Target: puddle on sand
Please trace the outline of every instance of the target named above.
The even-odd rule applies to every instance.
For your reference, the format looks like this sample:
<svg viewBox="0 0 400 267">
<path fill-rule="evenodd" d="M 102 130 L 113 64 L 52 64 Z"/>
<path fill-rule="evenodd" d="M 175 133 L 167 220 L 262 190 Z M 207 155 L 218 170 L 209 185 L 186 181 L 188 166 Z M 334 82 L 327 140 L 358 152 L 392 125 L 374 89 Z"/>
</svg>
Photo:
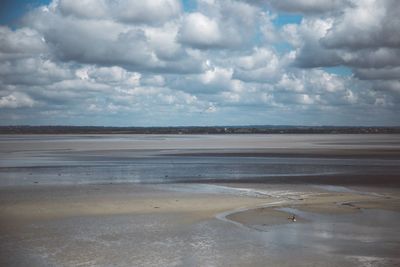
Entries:
<svg viewBox="0 0 400 267">
<path fill-rule="evenodd" d="M 301 246 L 313 250 L 323 251 L 330 254 L 340 254 L 359 259 L 363 257 L 374 257 L 375 259 L 389 258 L 387 259 L 396 258 L 400 261 L 398 251 L 400 251 L 400 231 L 398 225 L 400 218 L 400 213 L 391 211 L 368 209 L 364 209 L 357 213 L 345 214 L 321 214 L 303 211 L 291 208 L 281 208 L 277 209 L 297 216 L 308 221 L 304 223 L 290 223 L 281 225 L 265 226 L 259 226 L 265 232 L 261 233 L 267 243 L 270 239 L 284 247 Z"/>
</svg>

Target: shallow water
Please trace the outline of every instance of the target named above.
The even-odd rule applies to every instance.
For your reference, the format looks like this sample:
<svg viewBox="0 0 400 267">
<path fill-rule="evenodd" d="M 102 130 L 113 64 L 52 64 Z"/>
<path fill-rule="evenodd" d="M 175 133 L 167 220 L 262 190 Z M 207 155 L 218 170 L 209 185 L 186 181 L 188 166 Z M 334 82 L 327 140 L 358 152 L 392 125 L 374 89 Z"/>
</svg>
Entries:
<svg viewBox="0 0 400 267">
<path fill-rule="evenodd" d="M 392 174 L 396 179 L 400 172 L 400 135 L 281 135 L 206 136 L 116 135 L 52 135 L 28 136 L 0 136 L 0 186 L 42 184 L 108 183 L 112 182 L 161 183 L 157 185 L 145 185 L 162 190 L 172 190 L 177 194 L 233 194 L 239 197 L 274 197 L 280 200 L 289 198 L 290 191 L 271 191 L 264 189 L 235 188 L 206 184 L 186 183 L 208 181 L 265 182 L 283 179 L 293 183 L 303 177 L 315 177 L 314 183 L 319 184 L 334 176 L 334 178 L 357 176 L 362 178 L 373 175 L 377 180 Z M 285 210 L 305 219 L 307 223 L 293 223 L 253 228 L 242 227 L 217 218 L 185 223 L 182 214 L 157 213 L 102 216 L 76 216 L 30 223 L 15 233 L 5 232 L 0 237 L 0 265 L 9 266 L 116 266 L 165 266 L 381 266 L 400 266 L 399 250 L 400 246 L 399 213 L 379 210 L 363 210 L 359 213 L 334 215 L 324 215 L 289 209 Z M 326 185 L 313 188 L 345 193 L 356 192 L 341 186 Z M 361 155 L 366 151 L 376 151 L 380 153 L 390 152 L 385 157 Z M 360 156 L 343 156 L 345 151 L 361 150 Z M 310 150 L 324 152 L 329 151 L 329 157 L 317 154 L 306 154 Z M 269 151 L 277 148 L 283 155 L 269 155 Z M 300 156 L 292 153 L 292 149 L 305 152 Z M 233 150 L 240 153 L 233 156 L 228 154 Z M 183 181 L 187 184 L 165 184 Z M 253 155 L 254 150 L 266 154 Z M 219 155 L 208 153 L 211 149 Z"/>
<path fill-rule="evenodd" d="M 31 266 L 126 266 L 164 266 L 345 266 L 398 266 L 400 259 L 398 253 L 400 238 L 396 221 L 400 220 L 400 213 L 377 210 L 364 210 L 360 213 L 348 215 L 322 215 L 290 209 L 285 210 L 307 219 L 307 223 L 293 223 L 271 226 L 260 226 L 258 230 L 242 227 L 215 219 L 199 221 L 192 224 L 178 223 L 182 219 L 176 214 L 146 214 L 103 216 L 77 217 L 33 224 L 22 232 L 23 240 L 9 240 L 10 244 L 2 242 L 3 248 L 18 248 L 7 253 L 18 255 L 11 258 L 16 266 L 24 266 L 21 262 L 31 260 Z"/>
<path fill-rule="evenodd" d="M 294 182 L 297 177 L 352 176 L 372 175 L 377 176 L 396 175 L 400 173 L 400 136 L 396 135 L 232 135 L 215 136 L 209 135 L 200 136 L 127 135 L 28 135 L 26 136 L 0 136 L 0 185 L 52 184 L 129 182 L 138 183 L 152 183 L 226 181 L 244 182 L 248 181 L 267 182 L 272 180 L 279 181 L 279 177 L 292 178 Z M 333 153 L 330 157 L 314 155 L 307 157 L 307 151 L 311 149 L 320 151 L 349 150 L 375 151 L 373 150 L 392 151 L 389 157 L 368 157 L 362 156 L 344 157 Z M 272 149 L 277 149 L 286 155 L 256 155 L 260 151 L 267 152 Z M 292 154 L 291 149 L 303 150 L 306 155 Z M 232 150 L 236 152 L 245 151 L 245 154 L 228 155 Z M 210 149 L 220 154 L 209 154 Z M 198 154 L 184 155 L 194 151 Z"/>
<path fill-rule="evenodd" d="M 361 265 L 368 263 L 372 266 L 396 266 L 390 262 L 400 263 L 398 251 L 400 247 L 400 230 L 398 224 L 400 220 L 400 212 L 382 210 L 364 209 L 359 212 L 350 214 L 323 214 L 304 212 L 294 209 L 286 208 L 282 208 L 282 210 L 307 220 L 307 223 L 291 223 L 284 225 L 279 225 L 261 228 L 257 228 L 266 231 L 263 235 L 265 239 L 270 239 L 277 240 L 280 245 L 284 247 L 299 246 L 307 251 L 318 251 L 332 255 L 343 255 L 343 258 L 359 260 Z"/>
</svg>

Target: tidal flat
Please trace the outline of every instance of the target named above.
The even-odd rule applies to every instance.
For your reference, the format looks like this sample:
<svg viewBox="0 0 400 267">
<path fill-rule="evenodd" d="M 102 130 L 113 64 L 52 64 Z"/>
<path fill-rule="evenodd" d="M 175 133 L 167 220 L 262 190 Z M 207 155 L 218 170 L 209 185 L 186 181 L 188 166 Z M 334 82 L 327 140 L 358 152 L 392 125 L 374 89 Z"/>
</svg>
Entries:
<svg viewBox="0 0 400 267">
<path fill-rule="evenodd" d="M 0 135 L 0 266 L 337 266 L 400 266 L 400 258 L 400 135 L 330 135 L 287 135 Z M 294 214 L 296 221 L 289 220 Z"/>
</svg>

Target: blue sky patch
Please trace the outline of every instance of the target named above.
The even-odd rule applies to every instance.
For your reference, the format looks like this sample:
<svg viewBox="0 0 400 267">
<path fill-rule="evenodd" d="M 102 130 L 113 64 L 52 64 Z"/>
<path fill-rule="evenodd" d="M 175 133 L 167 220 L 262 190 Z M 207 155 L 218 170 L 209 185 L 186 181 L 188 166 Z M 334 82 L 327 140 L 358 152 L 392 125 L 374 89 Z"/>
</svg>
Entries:
<svg viewBox="0 0 400 267">
<path fill-rule="evenodd" d="M 192 12 L 196 10 L 197 6 L 196 0 L 182 0 L 183 8 L 185 12 Z"/>
<path fill-rule="evenodd" d="M 49 0 L 2 0 L 0 6 L 1 4 L 0 13 L 0 24 L 2 25 L 6 25 L 13 26 L 17 24 L 18 24 L 18 20 L 27 12 L 33 8 L 42 5 L 46 5 L 51 1 Z"/>
<path fill-rule="evenodd" d="M 342 66 L 337 66 L 335 67 L 323 67 L 322 69 L 327 72 L 333 74 L 335 74 L 341 76 L 351 76 L 353 73 L 351 68 Z"/>
<path fill-rule="evenodd" d="M 274 25 L 281 27 L 287 24 L 300 24 L 303 18 L 303 16 L 295 14 L 279 13 L 277 16 L 273 21 Z"/>
</svg>

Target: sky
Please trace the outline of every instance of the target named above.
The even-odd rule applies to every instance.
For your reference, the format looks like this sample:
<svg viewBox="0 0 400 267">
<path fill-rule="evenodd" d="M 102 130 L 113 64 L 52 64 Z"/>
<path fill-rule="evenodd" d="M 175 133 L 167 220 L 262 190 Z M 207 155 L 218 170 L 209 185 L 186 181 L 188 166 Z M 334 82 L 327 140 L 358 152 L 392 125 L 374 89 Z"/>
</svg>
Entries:
<svg viewBox="0 0 400 267">
<path fill-rule="evenodd" d="M 382 126 L 400 126 L 400 4 L 398 0 L 155 0 L 148 1 L 129 0 L 8 0 L 0 2 L 0 125 L 89 125 L 122 126 L 303 125 Z"/>
</svg>

